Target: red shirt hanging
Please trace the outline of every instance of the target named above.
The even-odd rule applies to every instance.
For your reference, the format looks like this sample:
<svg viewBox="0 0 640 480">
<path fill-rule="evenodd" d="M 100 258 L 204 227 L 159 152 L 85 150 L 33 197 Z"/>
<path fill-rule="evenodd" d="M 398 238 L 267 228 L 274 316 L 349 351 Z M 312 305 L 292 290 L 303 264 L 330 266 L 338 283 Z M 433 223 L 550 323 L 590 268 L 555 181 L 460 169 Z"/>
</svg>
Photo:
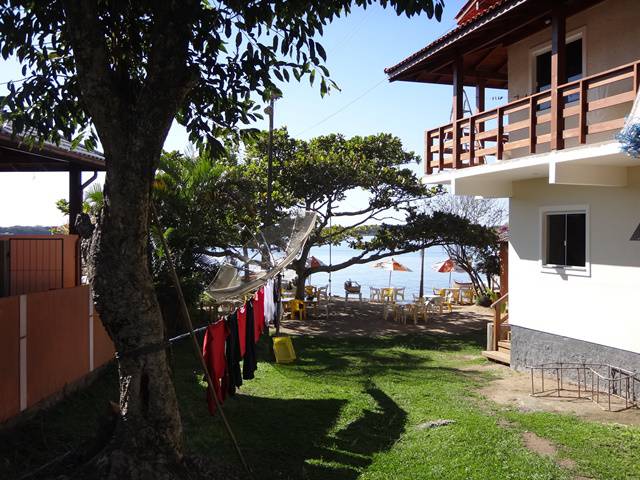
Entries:
<svg viewBox="0 0 640 480">
<path fill-rule="evenodd" d="M 208 370 L 213 382 L 213 388 L 220 404 L 222 404 L 226 396 L 227 386 L 227 382 L 225 378 L 226 365 L 225 352 L 225 342 L 229 332 L 228 328 L 222 319 L 216 323 L 207 327 L 203 344 L 203 354 Z M 207 398 L 209 410 L 212 415 L 216 413 L 216 403 L 210 393 L 210 389 L 207 389 Z"/>
<path fill-rule="evenodd" d="M 255 342 L 258 342 L 260 336 L 264 329 L 265 325 L 264 304 L 265 296 L 265 292 L 264 287 L 259 289 L 254 298 L 253 306 L 254 310 L 254 332 Z"/>
</svg>

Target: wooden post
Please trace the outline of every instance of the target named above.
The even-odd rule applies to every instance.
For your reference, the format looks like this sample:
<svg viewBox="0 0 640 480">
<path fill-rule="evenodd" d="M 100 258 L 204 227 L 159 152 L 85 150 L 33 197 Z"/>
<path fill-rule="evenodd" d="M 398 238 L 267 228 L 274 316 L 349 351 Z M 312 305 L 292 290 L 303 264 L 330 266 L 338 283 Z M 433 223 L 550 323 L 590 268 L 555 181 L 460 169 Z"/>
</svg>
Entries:
<svg viewBox="0 0 640 480">
<path fill-rule="evenodd" d="M 578 132 L 579 130 L 578 140 L 580 144 L 585 144 L 588 129 L 587 124 L 588 102 L 588 97 L 587 99 L 588 91 L 587 84 L 583 79 L 579 85 L 580 90 L 579 95 L 580 108 L 579 109 L 579 121 Z"/>
<path fill-rule="evenodd" d="M 551 64 L 551 150 L 559 150 L 564 148 L 563 129 L 564 129 L 563 108 L 563 95 L 558 86 L 566 83 L 566 19 L 564 9 L 560 6 L 554 9 L 552 13 L 552 41 Z"/>
<path fill-rule="evenodd" d="M 475 118 L 472 116 L 469 120 L 469 165 L 474 167 L 475 163 L 475 131 L 476 127 Z"/>
<path fill-rule="evenodd" d="M 529 98 L 529 154 L 536 154 L 537 136 L 537 98 L 533 96 Z"/>
<path fill-rule="evenodd" d="M 424 151 L 425 163 L 425 172 L 428 176 L 431 174 L 433 169 L 432 166 L 433 154 L 431 150 L 431 146 L 432 140 L 431 131 L 425 131 L 425 141 L 424 139 L 425 145 Z"/>
<path fill-rule="evenodd" d="M 504 127 L 504 113 L 503 109 L 499 107 L 497 110 L 497 123 L 496 146 L 496 156 L 497 160 L 502 160 L 503 156 L 503 151 L 504 143 L 503 145 Z"/>
<path fill-rule="evenodd" d="M 463 119 L 463 99 L 464 93 L 463 89 L 464 85 L 463 61 L 462 56 L 458 55 L 454 60 L 452 67 L 453 71 L 453 116 L 452 120 L 453 126 L 453 168 L 460 168 L 461 164 L 460 159 L 461 150 L 460 139 L 460 129 L 458 120 Z"/>
<path fill-rule="evenodd" d="M 479 113 L 485 110 L 485 81 L 482 79 L 478 79 L 476 86 L 476 113 Z"/>
<path fill-rule="evenodd" d="M 438 134 L 438 142 L 439 146 L 438 157 L 438 161 L 439 170 L 440 172 L 444 170 L 444 127 L 439 127 Z"/>
<path fill-rule="evenodd" d="M 69 171 L 69 232 L 72 234 L 76 234 L 75 224 L 76 216 L 82 212 L 82 195 L 81 172 L 77 167 L 72 167 Z"/>
<path fill-rule="evenodd" d="M 494 313 L 493 332 L 493 350 L 498 352 L 499 347 L 500 329 L 500 325 L 501 323 L 500 318 L 500 314 L 501 306 L 499 303 L 493 308 L 495 309 Z"/>
<path fill-rule="evenodd" d="M 69 234 L 77 234 L 77 230 L 75 226 L 76 218 L 82 211 L 82 205 L 83 195 L 81 172 L 79 168 L 72 166 L 69 171 Z M 82 273 L 81 238 L 78 237 L 75 249 L 76 260 L 75 265 L 75 285 L 81 285 Z"/>
</svg>

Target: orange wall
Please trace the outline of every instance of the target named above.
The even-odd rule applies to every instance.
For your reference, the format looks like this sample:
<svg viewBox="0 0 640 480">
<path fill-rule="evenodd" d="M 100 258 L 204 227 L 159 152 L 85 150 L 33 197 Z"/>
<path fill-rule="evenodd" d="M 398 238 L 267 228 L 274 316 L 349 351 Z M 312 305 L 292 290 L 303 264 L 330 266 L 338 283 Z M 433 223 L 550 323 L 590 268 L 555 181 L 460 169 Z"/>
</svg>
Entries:
<svg viewBox="0 0 640 480">
<path fill-rule="evenodd" d="M 20 402 L 19 391 L 19 323 L 19 297 L 9 297 L 7 298 L 0 298 L 0 421 L 7 419 L 19 413 Z"/>
<path fill-rule="evenodd" d="M 82 286 L 74 288 L 54 290 L 47 292 L 34 293 L 27 296 L 27 400 L 29 406 L 62 389 L 65 384 L 79 379 L 89 372 L 89 344 L 88 340 L 89 330 L 89 286 Z"/>
<path fill-rule="evenodd" d="M 94 340 L 94 368 L 97 368 L 113 359 L 115 351 L 113 343 L 107 333 L 103 326 L 98 313 L 94 310 L 93 324 Z"/>
</svg>

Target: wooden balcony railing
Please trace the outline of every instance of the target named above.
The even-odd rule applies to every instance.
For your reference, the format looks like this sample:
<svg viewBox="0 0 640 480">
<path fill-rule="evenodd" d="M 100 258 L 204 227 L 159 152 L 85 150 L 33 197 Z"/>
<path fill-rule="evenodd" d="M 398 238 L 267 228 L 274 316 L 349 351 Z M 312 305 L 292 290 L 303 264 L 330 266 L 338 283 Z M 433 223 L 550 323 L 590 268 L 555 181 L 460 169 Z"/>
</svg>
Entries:
<svg viewBox="0 0 640 480">
<path fill-rule="evenodd" d="M 425 132 L 425 174 L 448 169 L 457 169 L 553 150 L 558 150 L 571 146 L 613 139 L 615 134 L 622 126 L 638 91 L 640 80 L 640 60 L 632 63 L 558 86 L 556 90 L 549 90 L 516 100 L 494 109 L 481 112 Z M 628 103 L 628 109 L 622 106 Z"/>
</svg>

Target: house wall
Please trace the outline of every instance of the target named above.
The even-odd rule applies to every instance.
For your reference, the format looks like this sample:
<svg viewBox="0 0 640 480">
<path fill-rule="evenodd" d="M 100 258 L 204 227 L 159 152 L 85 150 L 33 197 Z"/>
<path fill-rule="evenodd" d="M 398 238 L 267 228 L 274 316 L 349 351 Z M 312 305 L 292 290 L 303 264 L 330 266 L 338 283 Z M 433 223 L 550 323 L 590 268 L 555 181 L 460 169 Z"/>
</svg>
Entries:
<svg viewBox="0 0 640 480">
<path fill-rule="evenodd" d="M 574 358 L 571 345 L 565 341 L 562 348 L 554 347 L 541 337 L 538 345 L 532 338 L 531 332 L 541 332 L 592 344 L 640 354 L 640 314 L 635 306 L 640 278 L 640 243 L 628 240 L 640 221 L 640 167 L 629 168 L 629 186 L 621 188 L 549 185 L 546 179 L 515 182 L 510 203 L 509 294 L 510 323 L 514 326 L 513 336 L 512 363 L 517 368 L 541 362 Z M 588 247 L 589 251 L 590 273 L 584 276 L 543 272 L 541 265 L 541 207 L 587 205 L 589 210 Z M 581 345 L 582 350 L 595 352 L 594 348 Z M 636 365 L 640 371 L 640 355 Z M 590 361 L 583 356 L 579 361 Z"/>
</svg>

